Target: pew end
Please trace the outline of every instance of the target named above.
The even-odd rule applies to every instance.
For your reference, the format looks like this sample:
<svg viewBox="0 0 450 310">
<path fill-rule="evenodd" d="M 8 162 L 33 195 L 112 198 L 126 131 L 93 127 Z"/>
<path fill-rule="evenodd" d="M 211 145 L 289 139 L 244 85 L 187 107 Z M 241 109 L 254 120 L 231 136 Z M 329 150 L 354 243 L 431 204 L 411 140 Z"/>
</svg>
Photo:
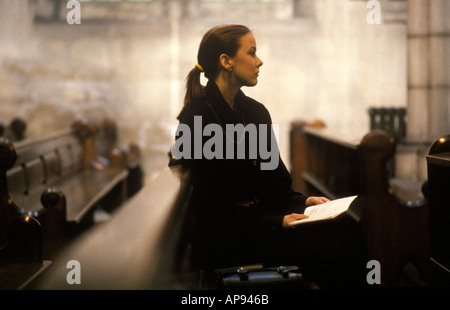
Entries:
<svg viewBox="0 0 450 310">
<path fill-rule="evenodd" d="M 448 190 L 450 187 L 450 134 L 441 137 L 432 144 L 427 155 L 428 177 L 428 192 L 430 208 L 430 225 L 431 253 L 430 258 L 433 274 L 433 282 L 435 286 L 446 288 L 450 287 L 450 253 L 449 249 L 450 223 L 450 200 Z"/>
<path fill-rule="evenodd" d="M 7 237 L 7 245 L 0 249 L 0 289 L 5 290 L 15 290 L 24 288 L 47 269 L 50 265 L 52 261 L 43 260 L 42 247 L 42 230 L 39 222 L 34 218 L 27 216 L 19 216 L 10 221 L 7 227 L 6 233 Z"/>
<path fill-rule="evenodd" d="M 401 270 L 407 263 L 411 263 L 417 267 L 423 280 L 430 283 L 431 279 L 429 259 L 430 249 L 429 205 L 426 197 L 412 201 L 406 200 L 399 196 L 390 183 L 389 179 L 388 162 L 394 157 L 396 144 L 394 138 L 389 134 L 381 130 L 373 130 L 364 137 L 359 145 L 360 159 L 360 169 L 361 194 L 364 201 L 364 214 L 362 218 L 362 229 L 374 259 L 380 262 L 386 286 L 393 285 L 401 279 Z"/>
</svg>

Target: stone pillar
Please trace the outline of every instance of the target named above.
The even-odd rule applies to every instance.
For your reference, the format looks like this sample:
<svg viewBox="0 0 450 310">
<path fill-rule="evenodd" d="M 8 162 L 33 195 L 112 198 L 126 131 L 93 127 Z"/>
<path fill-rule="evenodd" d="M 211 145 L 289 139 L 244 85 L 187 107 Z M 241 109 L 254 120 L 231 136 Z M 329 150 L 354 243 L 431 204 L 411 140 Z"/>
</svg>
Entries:
<svg viewBox="0 0 450 310">
<path fill-rule="evenodd" d="M 414 140 L 434 140 L 442 135 L 450 133 L 450 103 L 449 99 L 450 81 L 450 21 L 448 17 L 450 12 L 450 0 L 408 0 L 407 5 L 408 59 L 408 116 L 407 137 Z"/>
</svg>

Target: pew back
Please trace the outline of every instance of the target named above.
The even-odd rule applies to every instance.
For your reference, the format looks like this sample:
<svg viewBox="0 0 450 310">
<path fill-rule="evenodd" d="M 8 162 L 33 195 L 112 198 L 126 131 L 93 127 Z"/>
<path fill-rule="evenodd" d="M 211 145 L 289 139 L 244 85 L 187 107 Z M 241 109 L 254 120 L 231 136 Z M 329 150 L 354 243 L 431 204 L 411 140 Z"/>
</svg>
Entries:
<svg viewBox="0 0 450 310">
<path fill-rule="evenodd" d="M 358 208 L 351 208 L 351 215 L 361 223 L 361 228 L 372 258 L 380 262 L 382 270 L 382 281 L 384 285 L 390 285 L 400 277 L 401 268 L 408 262 L 412 262 L 418 266 L 424 278 L 429 278 L 429 240 L 428 205 L 426 199 L 415 201 L 406 201 L 400 198 L 392 189 L 389 182 L 388 162 L 394 157 L 396 145 L 393 136 L 382 130 L 374 130 L 359 139 L 349 134 L 340 135 L 333 133 L 328 129 L 323 130 L 306 128 L 297 131 L 298 139 L 302 140 L 304 158 L 296 160 L 305 161 L 300 165 L 291 166 L 293 170 L 298 170 L 292 175 L 301 176 L 306 185 L 305 193 L 311 195 L 325 195 L 333 199 L 344 196 L 355 195 L 360 195 Z M 297 149 L 294 145 L 292 151 Z"/>
<path fill-rule="evenodd" d="M 308 193 L 321 194 L 333 199 L 354 195 L 354 194 L 360 192 L 358 178 L 353 177 L 359 175 L 359 166 L 354 164 L 358 162 L 358 145 L 349 140 L 347 141 L 336 139 L 325 130 L 317 130 L 309 128 L 304 128 L 304 137 L 307 148 L 305 153 L 307 165 L 305 170 L 302 175 L 308 186 L 306 190 Z"/>
<path fill-rule="evenodd" d="M 40 196 L 43 191 L 58 180 L 68 175 L 81 171 L 83 168 L 82 155 L 83 149 L 80 140 L 73 134 L 72 130 L 65 130 L 45 138 L 15 144 L 17 159 L 13 167 L 7 171 L 8 186 L 11 197 L 19 207 L 23 208 L 30 215 L 37 216 L 44 211 L 43 207 L 38 203 L 29 203 L 30 199 L 36 202 L 40 202 Z M 37 198 L 29 198 L 37 195 Z"/>
<path fill-rule="evenodd" d="M 46 209 L 41 202 L 41 195 L 49 188 L 57 188 L 63 192 L 68 206 L 66 217 L 67 222 L 79 223 L 90 209 L 107 193 L 111 192 L 116 185 L 124 185 L 117 190 L 121 194 L 118 201 L 125 200 L 126 190 L 124 182 L 127 176 L 126 167 L 110 166 L 99 169 L 90 166 L 93 156 L 89 157 L 86 153 L 86 140 L 76 134 L 71 128 L 33 141 L 26 141 L 15 145 L 17 159 L 13 167 L 7 171 L 7 179 L 10 196 L 23 214 L 38 217 L 45 213 Z"/>
</svg>

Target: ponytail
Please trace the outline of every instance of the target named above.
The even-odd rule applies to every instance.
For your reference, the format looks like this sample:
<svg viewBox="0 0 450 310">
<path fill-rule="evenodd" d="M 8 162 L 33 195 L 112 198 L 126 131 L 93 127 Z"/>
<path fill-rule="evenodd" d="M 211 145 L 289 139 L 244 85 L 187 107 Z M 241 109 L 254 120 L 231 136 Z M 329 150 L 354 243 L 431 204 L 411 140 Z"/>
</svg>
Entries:
<svg viewBox="0 0 450 310">
<path fill-rule="evenodd" d="M 201 72 L 202 72 L 198 66 L 195 66 L 189 73 L 186 80 L 186 92 L 184 102 L 184 107 L 190 106 L 191 105 L 195 102 L 196 102 L 203 97 L 204 92 L 203 87 L 200 82 L 200 78 Z"/>
</svg>

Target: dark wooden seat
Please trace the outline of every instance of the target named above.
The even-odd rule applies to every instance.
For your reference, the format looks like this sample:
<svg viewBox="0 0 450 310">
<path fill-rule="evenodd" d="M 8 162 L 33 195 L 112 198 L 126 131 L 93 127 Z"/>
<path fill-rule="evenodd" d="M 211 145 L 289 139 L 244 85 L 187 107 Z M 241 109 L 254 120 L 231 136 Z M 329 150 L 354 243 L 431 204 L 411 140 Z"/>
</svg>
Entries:
<svg viewBox="0 0 450 310">
<path fill-rule="evenodd" d="M 292 162 L 293 176 L 302 177 L 302 182 L 296 182 L 303 186 L 296 189 L 310 195 L 324 195 L 332 199 L 353 195 L 360 195 L 358 208 L 351 208 L 350 213 L 361 225 L 362 232 L 367 243 L 371 257 L 379 261 L 381 265 L 382 285 L 389 286 L 399 280 L 402 267 L 409 262 L 413 263 L 419 270 L 422 278 L 429 281 L 429 226 L 428 203 L 427 199 L 412 201 L 404 200 L 394 192 L 389 182 L 388 163 L 395 153 L 396 145 L 394 138 L 387 132 L 380 130 L 372 130 L 362 137 L 356 136 L 352 133 L 339 133 L 326 128 L 322 129 L 307 128 L 303 126 L 295 129 L 296 140 L 290 140 L 294 143 L 302 142 L 291 146 L 292 156 L 302 163 Z"/>
<path fill-rule="evenodd" d="M 0 146 L 5 151 L 3 160 L 8 162 L 7 169 L 1 171 L 7 185 L 2 191 L 2 195 L 9 197 L 13 204 L 2 205 L 1 208 L 6 209 L 9 216 L 0 220 L 7 223 L 15 217 L 22 215 L 32 216 L 37 219 L 42 226 L 44 237 L 44 246 L 47 250 L 45 253 L 50 255 L 63 241 L 65 236 L 75 227 L 82 224 L 84 220 L 89 221 L 94 206 L 100 203 L 117 206 L 126 199 L 126 180 L 128 172 L 124 164 L 111 164 L 126 162 L 118 160 L 114 161 L 103 158 L 97 155 L 93 139 L 96 129 L 95 124 L 85 121 L 77 121 L 71 128 L 37 140 L 19 142 L 14 145 L 7 140 L 2 140 Z M 125 154 L 117 154 L 120 158 L 125 158 Z"/>
</svg>

